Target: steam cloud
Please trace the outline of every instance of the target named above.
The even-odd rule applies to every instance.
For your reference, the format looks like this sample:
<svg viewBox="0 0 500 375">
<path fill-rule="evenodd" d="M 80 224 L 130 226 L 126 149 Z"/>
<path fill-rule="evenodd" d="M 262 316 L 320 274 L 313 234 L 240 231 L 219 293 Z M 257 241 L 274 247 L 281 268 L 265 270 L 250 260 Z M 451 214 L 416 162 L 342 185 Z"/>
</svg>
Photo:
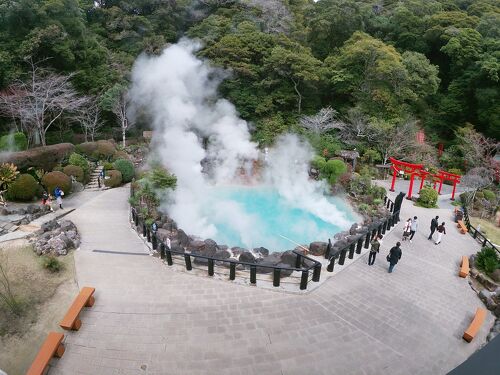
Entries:
<svg viewBox="0 0 500 375">
<path fill-rule="evenodd" d="M 210 192 L 213 186 L 234 183 L 238 178 L 240 168 L 259 157 L 257 145 L 251 141 L 247 123 L 238 117 L 235 107 L 228 100 L 217 98 L 217 88 L 225 74 L 197 58 L 193 53 L 201 47 L 191 40 L 183 38 L 180 42 L 167 48 L 157 57 L 139 56 L 132 71 L 132 86 L 130 93 L 135 108 L 145 111 L 153 121 L 158 154 L 163 164 L 178 177 L 178 185 L 170 201 L 162 206 L 187 233 L 206 238 L 216 237 L 218 226 L 229 227 L 238 232 L 243 243 L 248 247 L 266 245 L 269 239 L 259 237 L 259 218 L 246 212 L 237 202 L 214 197 Z M 309 146 L 293 135 L 286 135 L 278 140 L 275 147 L 269 151 L 269 160 L 261 182 L 277 189 L 280 195 L 294 206 L 310 212 L 324 220 L 337 226 L 346 227 L 350 224 L 344 213 L 340 211 L 323 196 L 323 184 L 308 180 L 307 167 L 313 153 Z M 207 158 L 213 162 L 213 173 L 210 179 L 202 171 L 201 161 Z"/>
</svg>

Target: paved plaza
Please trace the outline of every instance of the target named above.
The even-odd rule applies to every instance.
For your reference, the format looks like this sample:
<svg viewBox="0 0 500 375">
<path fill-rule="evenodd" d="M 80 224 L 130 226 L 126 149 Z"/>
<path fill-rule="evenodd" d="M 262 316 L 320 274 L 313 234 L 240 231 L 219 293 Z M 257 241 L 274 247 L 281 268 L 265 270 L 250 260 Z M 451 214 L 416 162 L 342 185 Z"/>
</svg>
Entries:
<svg viewBox="0 0 500 375">
<path fill-rule="evenodd" d="M 489 314 L 477 337 L 468 345 L 461 337 L 481 303 L 465 279 L 457 277 L 460 256 L 474 253 L 480 248 L 469 235 L 461 235 L 453 225 L 451 209 L 430 210 L 414 207 L 407 200 L 403 202 L 401 219 L 416 215 L 420 218 L 420 227 L 412 244 L 402 243 L 403 255 L 393 274 L 388 274 L 385 256 L 401 235 L 402 222 L 384 238 L 375 266 L 367 266 L 367 253 L 309 294 L 290 294 L 172 271 L 158 259 L 150 256 L 144 243 L 130 227 L 127 201 L 129 189 L 125 187 L 96 193 L 69 215 L 82 233 L 82 245 L 75 255 L 78 286 L 95 286 L 95 305 L 81 313 L 82 326 L 79 331 L 66 333 L 66 352 L 61 359 L 53 361 L 49 374 L 129 375 L 266 374 L 274 375 L 335 374 L 347 375 L 444 374 L 462 362 L 483 344 L 494 318 Z M 447 223 L 447 234 L 439 247 L 427 240 L 430 219 L 436 214 Z"/>
</svg>

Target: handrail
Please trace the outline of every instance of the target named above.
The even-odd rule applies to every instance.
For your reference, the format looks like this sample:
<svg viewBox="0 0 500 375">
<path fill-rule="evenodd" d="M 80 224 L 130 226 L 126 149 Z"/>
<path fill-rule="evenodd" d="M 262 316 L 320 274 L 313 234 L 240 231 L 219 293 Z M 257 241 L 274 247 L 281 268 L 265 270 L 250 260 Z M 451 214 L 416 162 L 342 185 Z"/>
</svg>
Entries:
<svg viewBox="0 0 500 375">
<path fill-rule="evenodd" d="M 481 244 L 482 242 L 482 247 L 486 247 L 488 245 L 495 250 L 500 253 L 500 251 L 483 233 L 477 230 L 470 222 L 470 220 L 468 214 L 467 209 L 464 205 L 463 208 L 464 220 L 469 233 L 470 233 L 475 240 L 479 237 Z M 473 229 L 475 233 L 472 233 L 471 229 Z"/>
</svg>

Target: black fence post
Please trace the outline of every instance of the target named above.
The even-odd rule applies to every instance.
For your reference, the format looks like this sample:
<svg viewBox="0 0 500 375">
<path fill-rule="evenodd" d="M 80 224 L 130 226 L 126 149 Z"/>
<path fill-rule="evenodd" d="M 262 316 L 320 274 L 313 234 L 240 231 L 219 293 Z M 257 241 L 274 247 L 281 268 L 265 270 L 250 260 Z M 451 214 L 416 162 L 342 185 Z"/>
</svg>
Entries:
<svg viewBox="0 0 500 375">
<path fill-rule="evenodd" d="M 320 281 L 321 269 L 322 266 L 321 263 L 316 263 L 314 267 L 313 272 L 312 281 L 314 282 L 318 282 Z"/>
<path fill-rule="evenodd" d="M 274 268 L 273 275 L 273 286 L 275 287 L 279 287 L 280 285 L 280 273 L 281 269 L 277 268 Z"/>
<path fill-rule="evenodd" d="M 171 249 L 167 247 L 166 248 L 166 252 L 165 250 L 166 254 L 167 264 L 170 266 L 174 265 L 173 264 Z"/>
<path fill-rule="evenodd" d="M 381 236 L 382 234 L 382 227 L 383 225 L 382 224 L 378 226 L 377 231 L 378 236 Z"/>
<path fill-rule="evenodd" d="M 250 283 L 252 284 L 256 284 L 257 280 L 256 279 L 256 266 L 252 265 L 250 267 Z"/>
<path fill-rule="evenodd" d="M 486 247 L 487 243 L 487 239 L 488 238 L 484 237 L 484 241 L 483 242 L 482 247 Z"/>
<path fill-rule="evenodd" d="M 349 250 L 348 258 L 350 259 L 353 259 L 354 255 L 355 248 L 355 244 L 354 242 L 350 245 Z"/>
<path fill-rule="evenodd" d="M 230 275 L 229 279 L 231 280 L 235 280 L 236 268 L 236 263 L 232 261 L 231 260 L 230 267 Z"/>
<path fill-rule="evenodd" d="M 392 201 L 390 207 L 390 212 L 392 213 L 394 210 L 394 204 Z"/>
<path fill-rule="evenodd" d="M 369 247 L 370 241 L 370 237 L 371 233 L 369 230 L 366 234 L 365 242 L 364 244 L 364 248 L 368 249 Z"/>
<path fill-rule="evenodd" d="M 361 253 L 361 251 L 363 244 L 363 237 L 360 237 L 358 240 L 357 244 L 356 253 L 359 254 Z"/>
<path fill-rule="evenodd" d="M 214 260 L 212 259 L 208 259 L 208 274 L 209 276 L 213 276 L 214 274 Z"/>
<path fill-rule="evenodd" d="M 390 205 L 390 204 L 391 203 L 389 199 L 386 203 L 386 208 L 389 209 Z"/>
<path fill-rule="evenodd" d="M 475 239 L 477 238 L 477 234 L 478 232 L 476 228 L 473 235 L 474 240 Z"/>
<path fill-rule="evenodd" d="M 307 289 L 308 277 L 308 272 L 309 271 L 305 270 L 303 271 L 302 272 L 300 286 L 300 290 L 304 290 Z"/>
<path fill-rule="evenodd" d="M 383 234 L 382 235 L 386 233 L 387 225 L 387 221 L 385 221 L 380 225 L 380 229 L 381 228 L 379 232 L 381 233 L 379 234 Z"/>
<path fill-rule="evenodd" d="M 329 263 L 327 267 L 327 271 L 329 272 L 333 272 L 335 263 L 335 257 L 331 257 Z"/>
<path fill-rule="evenodd" d="M 340 253 L 338 264 L 340 265 L 344 265 L 345 261 L 346 254 L 347 252 L 347 248 L 345 248 L 341 250 Z"/>
<path fill-rule="evenodd" d="M 144 237 L 146 237 L 146 227 L 145 223 L 142 223 L 143 238 Z"/>
<path fill-rule="evenodd" d="M 151 232 L 149 228 L 146 230 L 146 232 L 147 242 L 151 242 Z"/>
<path fill-rule="evenodd" d="M 184 254 L 186 268 L 188 271 L 192 270 L 192 266 L 191 261 L 190 254 Z"/>
<path fill-rule="evenodd" d="M 165 245 L 162 241 L 160 244 L 160 258 L 163 259 L 165 258 Z"/>
<path fill-rule="evenodd" d="M 156 233 L 153 232 L 152 237 L 152 246 L 153 250 L 157 250 L 158 246 L 158 243 Z"/>
<path fill-rule="evenodd" d="M 301 267 L 301 263 L 302 257 L 300 254 L 295 254 L 297 255 L 295 264 L 295 268 L 299 268 Z"/>
<path fill-rule="evenodd" d="M 388 197 L 386 196 L 384 196 L 384 204 L 386 204 L 388 199 Z"/>
</svg>

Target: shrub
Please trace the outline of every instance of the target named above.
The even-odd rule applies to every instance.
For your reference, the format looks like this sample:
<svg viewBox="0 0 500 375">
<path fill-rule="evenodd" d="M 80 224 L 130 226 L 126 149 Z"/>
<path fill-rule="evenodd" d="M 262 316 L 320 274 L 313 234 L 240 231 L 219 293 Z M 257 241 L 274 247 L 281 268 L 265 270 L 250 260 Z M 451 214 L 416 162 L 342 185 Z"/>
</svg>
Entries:
<svg viewBox="0 0 500 375">
<path fill-rule="evenodd" d="M 115 146 L 112 142 L 103 140 L 101 140 L 96 142 L 97 146 L 97 148 L 92 154 L 93 157 L 100 160 L 110 160 L 116 151 L 116 147 Z"/>
<path fill-rule="evenodd" d="M 84 155 L 90 158 L 97 149 L 97 143 L 95 142 L 86 142 L 80 144 L 76 146 L 76 151 L 80 154 Z"/>
<path fill-rule="evenodd" d="M 66 175 L 75 177 L 75 179 L 79 182 L 84 182 L 84 179 L 85 175 L 83 170 L 80 166 L 74 165 L 69 165 L 65 167 L 64 167 L 63 171 Z"/>
<path fill-rule="evenodd" d="M 364 163 L 373 164 L 376 162 L 382 161 L 382 159 L 381 155 L 378 151 L 369 148 L 365 150 L 361 159 Z"/>
<path fill-rule="evenodd" d="M 461 169 L 455 168 L 451 168 L 447 170 L 449 171 L 447 172 L 452 173 L 458 175 L 463 175 L 463 173 Z"/>
<path fill-rule="evenodd" d="M 6 194 L 6 198 L 13 200 L 30 201 L 36 196 L 38 188 L 38 183 L 32 175 L 28 174 L 21 174 L 9 187 Z"/>
<path fill-rule="evenodd" d="M 80 167 L 83 171 L 84 174 L 88 174 L 90 172 L 90 168 L 89 163 L 86 158 L 81 155 L 77 153 L 72 153 L 69 158 L 69 164 L 72 165 Z"/>
<path fill-rule="evenodd" d="M 0 164 L 0 189 L 3 190 L 5 189 L 16 180 L 18 174 L 17 167 L 13 164 L 7 163 L 4 163 Z"/>
<path fill-rule="evenodd" d="M 52 171 L 56 171 L 63 172 L 64 170 L 64 169 L 61 164 L 59 164 L 55 166 L 52 170 Z"/>
<path fill-rule="evenodd" d="M 125 152 L 126 151 L 121 150 L 117 151 L 113 154 L 112 159 L 114 161 L 118 161 L 116 160 L 122 159 L 129 160 L 129 155 Z"/>
<path fill-rule="evenodd" d="M 56 258 L 52 256 L 43 256 L 42 259 L 42 266 L 46 269 L 53 273 L 59 272 L 62 268 L 62 263 Z"/>
<path fill-rule="evenodd" d="M 25 151 L 15 152 L 0 156 L 0 162 L 7 162 L 15 164 L 20 170 L 30 168 L 28 167 L 33 167 L 37 169 L 42 169 L 46 171 L 50 171 L 63 160 L 69 156 L 74 150 L 74 145 L 67 143 L 62 143 L 54 145 L 35 148 Z"/>
<path fill-rule="evenodd" d="M 370 193 L 374 198 L 375 199 L 383 199 L 386 195 L 387 193 L 385 188 L 380 186 L 372 186 L 370 189 Z"/>
<path fill-rule="evenodd" d="M 154 168 L 150 173 L 149 177 L 155 189 L 165 189 L 170 188 L 175 189 L 177 181 L 177 179 L 175 175 L 168 173 L 165 169 L 161 168 Z"/>
<path fill-rule="evenodd" d="M 71 190 L 71 179 L 69 176 L 62 172 L 57 171 L 53 171 L 44 175 L 42 179 L 42 183 L 50 194 L 53 194 L 55 188 L 58 186 L 62 189 L 65 194 L 68 194 Z"/>
<path fill-rule="evenodd" d="M 110 178 L 105 178 L 104 181 L 105 186 L 112 188 L 120 186 L 122 182 L 122 175 L 120 171 L 116 170 L 110 170 L 105 174 Z"/>
<path fill-rule="evenodd" d="M 485 271 L 486 273 L 490 273 L 494 272 L 498 268 L 500 268 L 500 260 L 497 251 L 493 248 L 485 247 L 478 252 L 475 262 L 477 267 L 481 270 Z"/>
<path fill-rule="evenodd" d="M 133 163 L 131 161 L 123 159 L 118 159 L 120 160 L 115 161 L 113 165 L 116 170 L 120 171 L 122 175 L 122 179 L 125 183 L 129 182 L 133 179 L 135 172 Z"/>
<path fill-rule="evenodd" d="M 417 201 L 420 206 L 428 208 L 433 208 L 437 207 L 438 193 L 434 189 L 426 187 L 421 190 Z"/>
<path fill-rule="evenodd" d="M 491 202 L 494 202 L 496 199 L 496 193 L 491 190 L 486 189 L 482 190 L 484 197 L 484 198 Z"/>
<path fill-rule="evenodd" d="M 13 152 L 26 150 L 28 145 L 26 135 L 22 132 L 17 132 L 2 136 L 0 139 L 0 151 L 8 151 Z"/>
<path fill-rule="evenodd" d="M 321 170 L 321 174 L 327 179 L 330 184 L 335 184 L 339 176 L 343 174 L 347 171 L 347 166 L 342 160 L 334 159 L 332 160 L 328 160 L 325 164 Z"/>
<path fill-rule="evenodd" d="M 104 162 L 103 166 L 104 170 L 113 170 L 114 168 L 113 163 L 109 162 Z"/>
</svg>

